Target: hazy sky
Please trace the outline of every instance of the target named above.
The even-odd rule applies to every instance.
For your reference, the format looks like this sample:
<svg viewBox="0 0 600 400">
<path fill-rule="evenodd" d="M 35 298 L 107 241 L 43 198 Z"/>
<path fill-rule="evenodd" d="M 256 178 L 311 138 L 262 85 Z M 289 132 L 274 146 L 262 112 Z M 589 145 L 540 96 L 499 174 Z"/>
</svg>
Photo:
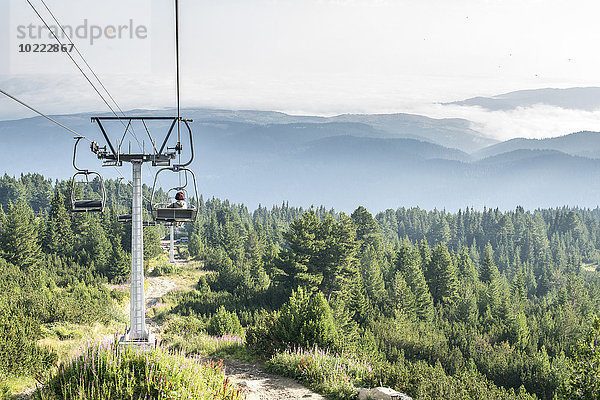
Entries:
<svg viewBox="0 0 600 400">
<path fill-rule="evenodd" d="M 479 110 L 440 106 L 434 103 L 498 94 L 515 90 L 549 87 L 600 86 L 600 28 L 597 23 L 600 7 L 599 1 L 525 0 L 382 1 L 319 0 L 285 1 L 267 0 L 181 0 L 182 106 L 257 109 L 328 115 L 349 112 L 414 112 L 436 117 L 462 117 L 472 119 L 485 133 L 498 137 L 526 136 L 533 137 L 552 136 L 582 129 L 600 130 L 600 114 L 541 108 L 492 114 Z M 146 38 L 99 38 L 91 45 L 89 37 L 73 40 L 123 109 L 174 107 L 174 74 L 173 17 L 171 0 L 45 0 L 63 26 L 96 25 L 103 29 L 130 23 L 148 28 Z M 41 23 L 24 0 L 1 0 L 0 19 L 0 87 L 51 114 L 108 109 L 64 54 L 19 54 L 19 44 L 52 43 L 52 38 L 18 38 L 19 26 Z M 0 99 L 0 120 L 32 115 L 6 99 Z M 31 0 L 34 5 L 50 19 L 40 0 Z"/>
</svg>

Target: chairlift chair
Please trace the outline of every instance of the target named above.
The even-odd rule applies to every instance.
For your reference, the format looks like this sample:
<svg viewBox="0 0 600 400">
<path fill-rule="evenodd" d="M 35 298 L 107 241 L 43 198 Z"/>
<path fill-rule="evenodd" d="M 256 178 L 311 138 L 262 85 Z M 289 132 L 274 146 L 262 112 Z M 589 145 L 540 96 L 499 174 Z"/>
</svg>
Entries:
<svg viewBox="0 0 600 400">
<path fill-rule="evenodd" d="M 154 221 L 158 223 L 172 224 L 188 222 L 195 222 L 198 211 L 196 207 L 189 202 L 189 197 L 186 188 L 188 184 L 187 174 L 189 173 L 192 177 L 196 199 L 199 199 L 196 178 L 194 172 L 188 168 L 180 165 L 176 165 L 172 168 L 166 167 L 159 170 L 155 176 L 151 199 L 151 211 Z M 156 191 L 156 184 L 159 174 L 164 171 L 171 171 L 176 173 L 183 172 L 185 173 L 186 181 L 183 186 L 171 188 L 167 193 L 174 191 L 180 191 L 185 192 L 187 201 L 186 207 L 180 208 L 172 207 L 172 203 L 154 203 L 154 199 Z"/>
<path fill-rule="evenodd" d="M 125 223 L 132 222 L 132 215 L 130 214 L 123 214 L 117 216 L 117 221 L 121 223 Z M 142 226 L 156 226 L 156 222 L 154 221 L 148 221 L 144 220 L 143 222 L 142 220 Z"/>
<path fill-rule="evenodd" d="M 120 206 L 121 200 L 130 200 L 130 198 L 123 196 L 121 196 L 121 181 L 125 178 L 118 178 L 117 183 L 117 210 L 120 211 L 121 210 Z M 132 217 L 131 213 L 127 214 L 122 214 L 119 212 L 117 214 L 117 221 L 122 223 L 131 222 L 132 218 Z"/>
<path fill-rule="evenodd" d="M 103 212 L 106 202 L 106 192 L 102 176 L 97 172 L 79 168 L 76 164 L 76 154 L 77 146 L 82 137 L 75 137 L 76 143 L 75 141 L 73 156 L 73 165 L 77 172 L 72 176 L 71 191 L 71 209 L 72 213 Z M 89 185 L 89 176 L 96 176 L 99 178 L 101 191 L 101 199 L 77 199 L 75 194 L 76 180 L 77 176 L 85 176 L 85 183 Z"/>
<path fill-rule="evenodd" d="M 117 213 L 117 221 L 121 223 L 127 223 L 132 221 L 132 213 L 126 214 Z M 123 196 L 120 195 L 120 192 L 121 182 L 124 178 L 118 178 L 117 185 L 117 202 L 120 202 L 120 200 L 131 200 L 131 198 Z M 154 226 L 157 224 L 153 221 L 144 221 L 146 220 L 142 221 L 143 226 Z"/>
</svg>

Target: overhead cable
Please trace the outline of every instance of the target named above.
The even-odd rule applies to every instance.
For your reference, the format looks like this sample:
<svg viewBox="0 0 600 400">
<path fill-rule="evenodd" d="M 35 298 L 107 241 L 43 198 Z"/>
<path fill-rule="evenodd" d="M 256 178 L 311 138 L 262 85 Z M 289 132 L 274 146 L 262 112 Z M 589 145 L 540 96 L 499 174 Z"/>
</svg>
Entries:
<svg viewBox="0 0 600 400">
<path fill-rule="evenodd" d="M 48 11 L 69 41 L 73 46 L 86 65 L 114 103 L 121 113 L 121 114 L 125 115 L 110 93 L 106 88 L 74 44 L 66 33 L 57 19 L 43 0 L 40 0 Z M 96 86 L 69 52 L 65 52 L 65 53 L 75 65 L 102 100 L 110 110 L 114 116 L 118 118 L 122 125 L 127 128 L 125 124 L 99 90 Z M 40 19 L 58 43 L 61 45 L 63 44 L 56 34 L 31 2 L 30 0 L 26 0 L 30 6 Z M 132 134 L 140 147 L 140 150 L 143 146 L 131 128 Z"/>
<path fill-rule="evenodd" d="M 78 137 L 87 140 L 91 143 L 92 141 L 88 138 L 76 132 L 50 117 L 39 111 L 13 96 L 1 89 L 0 88 L 0 92 L 6 96 L 17 102 L 38 114 L 43 117 L 63 128 L 74 134 Z"/>
<path fill-rule="evenodd" d="M 84 57 L 58 20 L 54 14 L 50 9 L 44 0 L 40 0 L 57 25 L 61 30 L 63 34 L 67 39 L 89 70 L 112 101 L 124 118 L 125 114 L 114 98 Z M 113 114 L 125 128 L 125 133 L 130 130 L 141 151 L 143 146 L 136 134 L 134 128 L 130 123 L 126 126 L 122 119 L 117 114 L 80 66 L 71 55 L 68 51 L 67 54 L 71 60 L 108 107 Z M 29 0 L 27 0 L 28 3 L 56 40 L 61 46 L 62 43 L 53 30 L 49 26 L 49 25 Z M 152 137 L 148 131 L 151 143 L 153 143 Z M 150 171 L 150 167 L 146 168 Z M 115 167 L 117 171 L 119 170 Z"/>
</svg>

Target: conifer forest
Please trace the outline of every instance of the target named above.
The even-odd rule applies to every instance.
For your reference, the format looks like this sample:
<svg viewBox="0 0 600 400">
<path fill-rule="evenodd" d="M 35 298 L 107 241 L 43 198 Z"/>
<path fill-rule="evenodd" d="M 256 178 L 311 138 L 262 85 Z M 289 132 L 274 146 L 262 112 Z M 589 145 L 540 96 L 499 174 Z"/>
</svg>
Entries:
<svg viewBox="0 0 600 400">
<path fill-rule="evenodd" d="M 187 244 L 179 248 L 180 257 L 192 260 L 201 273 L 190 289 L 170 292 L 149 313 L 162 328 L 163 344 L 184 354 L 204 353 L 208 337 L 227 338 L 220 355 L 265 361 L 265 367 L 273 373 L 290 376 L 330 398 L 353 398 L 357 387 L 387 386 L 419 399 L 598 399 L 600 323 L 596 315 L 600 305 L 600 210 L 568 208 L 511 211 L 462 209 L 457 212 L 400 208 L 372 214 L 362 206 L 347 214 L 316 206 L 304 210 L 288 204 L 250 211 L 244 205 L 200 197 L 196 202 L 199 212 L 197 220 L 184 226 Z M 39 380 L 38 398 L 85 398 L 65 394 L 67 370 L 75 364 L 64 364 L 65 356 L 56 342 L 78 335 L 76 327 L 106 325 L 124 328 L 126 320 L 119 309 L 130 294 L 117 285 L 127 282 L 130 265 L 130 231 L 115 218 L 120 209 L 116 181 L 106 180 L 108 206 L 102 214 L 70 215 L 70 182 L 49 180 L 38 174 L 0 177 L 0 374 L 4 396 L 10 399 L 11 383 L 31 376 Z M 161 227 L 144 227 L 144 256 L 147 261 L 161 256 L 160 240 L 168 233 Z M 154 266 L 155 274 L 177 275 L 179 271 Z M 132 386 L 131 398 L 147 392 Z M 124 354 L 123 358 L 136 363 L 136 354 Z M 85 190 L 99 190 L 95 181 Z M 97 358 L 109 357 L 97 348 Z"/>
</svg>

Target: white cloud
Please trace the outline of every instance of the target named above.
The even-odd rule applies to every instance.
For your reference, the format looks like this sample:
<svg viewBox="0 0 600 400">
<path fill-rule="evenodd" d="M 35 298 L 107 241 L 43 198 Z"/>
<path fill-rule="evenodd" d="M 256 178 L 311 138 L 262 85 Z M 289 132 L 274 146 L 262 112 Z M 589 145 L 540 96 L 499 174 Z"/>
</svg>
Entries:
<svg viewBox="0 0 600 400">
<path fill-rule="evenodd" d="M 431 103 L 431 99 L 437 95 L 444 100 L 455 100 L 447 94 L 452 90 L 444 79 L 429 79 L 426 83 L 390 82 L 384 79 L 367 78 L 362 82 L 355 77 L 342 75 L 326 83 L 307 75 L 296 79 L 267 81 L 263 79 L 249 80 L 242 75 L 236 76 L 231 75 L 221 78 L 192 79 L 182 89 L 182 106 L 239 109 L 275 110 L 294 114 L 331 115 L 343 113 L 392 113 L 401 112 L 425 115 L 434 118 L 461 118 L 471 121 L 474 129 L 488 136 L 502 140 L 518 137 L 535 138 L 555 137 L 583 130 L 600 131 L 600 111 L 569 110 L 556 107 L 541 105 L 507 111 L 489 111 L 481 108 Z M 76 75 L 25 75 L 0 78 L 0 87 L 46 114 L 68 114 L 82 112 L 109 112 L 107 107 L 83 78 Z M 101 77 L 123 110 L 172 108 L 176 105 L 174 81 L 171 76 L 147 75 L 106 75 Z M 0 97 L 0 119 L 15 119 L 33 116 L 32 112 L 4 97 Z M 416 95 L 415 84 L 420 84 L 424 89 L 420 95 Z M 440 89 L 446 82 L 447 88 Z"/>
<path fill-rule="evenodd" d="M 464 106 L 436 104 L 432 105 L 415 107 L 412 111 L 435 118 L 463 118 L 471 121 L 474 129 L 488 136 L 501 140 L 506 140 L 517 137 L 532 138 L 544 138 L 560 136 L 575 132 L 587 130 L 592 131 L 600 131 L 600 110 L 592 111 L 575 110 L 545 105 L 539 105 L 525 108 L 521 107 L 508 111 L 491 111 L 478 107 L 468 107 Z"/>
</svg>

